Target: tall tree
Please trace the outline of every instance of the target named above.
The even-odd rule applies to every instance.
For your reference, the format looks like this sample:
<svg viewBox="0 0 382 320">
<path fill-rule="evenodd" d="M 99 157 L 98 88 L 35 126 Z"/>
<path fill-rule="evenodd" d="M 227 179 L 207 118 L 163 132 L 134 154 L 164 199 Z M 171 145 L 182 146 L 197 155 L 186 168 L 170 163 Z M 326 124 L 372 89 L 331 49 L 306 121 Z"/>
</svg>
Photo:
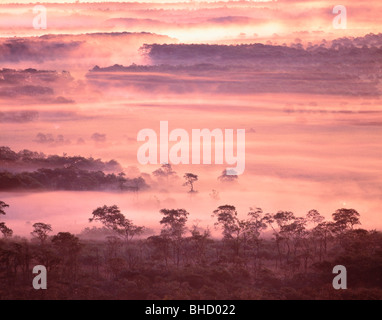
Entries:
<svg viewBox="0 0 382 320">
<path fill-rule="evenodd" d="M 209 229 L 204 230 L 200 229 L 197 225 L 193 225 L 191 231 L 190 229 L 191 235 L 192 236 L 187 239 L 191 247 L 190 253 L 194 262 L 195 260 L 199 263 L 204 263 L 205 261 L 206 248 L 208 243 L 210 239 L 211 234 Z"/>
<path fill-rule="evenodd" d="M 347 209 L 343 208 L 335 211 L 332 215 L 334 221 L 337 228 L 339 232 L 344 232 L 344 231 L 353 229 L 354 225 L 359 224 L 360 224 L 360 218 L 359 220 L 360 214 L 354 209 Z"/>
<path fill-rule="evenodd" d="M 309 211 L 306 216 L 306 220 L 308 223 L 310 222 L 314 224 L 315 226 L 323 222 L 325 219 L 324 217 L 320 215 L 320 214 L 317 210 L 313 209 Z"/>
<path fill-rule="evenodd" d="M 161 209 L 160 213 L 164 215 L 160 223 L 163 227 L 161 231 L 161 235 L 165 238 L 170 239 L 174 250 L 174 256 L 176 260 L 176 265 L 179 266 L 180 260 L 180 253 L 183 242 L 183 236 L 186 231 L 186 221 L 187 223 L 189 213 L 184 209 Z"/>
<path fill-rule="evenodd" d="M 264 222 L 272 228 L 277 251 L 276 269 L 280 263 L 281 266 L 283 253 L 282 252 L 283 242 L 287 241 L 286 240 L 285 235 L 282 231 L 284 226 L 288 225 L 292 221 L 296 218 L 293 213 L 289 211 L 279 211 L 274 214 L 267 213 L 264 217 Z"/>
<path fill-rule="evenodd" d="M 190 188 L 190 193 L 197 192 L 194 189 L 194 184 L 197 180 L 198 182 L 198 176 L 192 173 L 187 173 L 184 175 L 184 179 L 187 181 L 182 185 L 185 186 L 189 186 Z"/>
<path fill-rule="evenodd" d="M 79 253 L 81 249 L 81 246 L 79 242 L 79 238 L 68 232 L 59 232 L 57 235 L 53 236 L 51 241 L 56 248 L 59 254 L 59 258 L 61 261 L 61 265 L 62 273 L 65 277 L 65 278 L 69 277 L 75 279 L 77 275 L 78 257 Z"/>
<path fill-rule="evenodd" d="M 5 223 L 4 222 L 0 222 L 0 231 L 3 235 L 4 238 L 8 238 L 12 236 L 13 234 L 13 230 L 7 227 Z"/>
<path fill-rule="evenodd" d="M 244 243 L 248 243 L 250 248 L 254 248 L 254 263 L 255 273 L 261 267 L 260 250 L 260 246 L 262 242 L 262 239 L 260 239 L 261 232 L 267 228 L 267 225 L 264 220 L 263 211 L 261 208 L 253 208 L 251 207 L 248 213 L 249 219 L 244 222 L 244 232 L 243 230 L 244 238 Z"/>
<path fill-rule="evenodd" d="M 159 178 L 166 178 L 167 180 L 171 177 L 176 175 L 176 173 L 172 168 L 171 164 L 164 163 L 158 170 L 153 171 L 153 175 Z"/>
<path fill-rule="evenodd" d="M 136 226 L 132 221 L 127 219 L 121 212 L 117 205 L 109 206 L 105 205 L 96 209 L 92 213 L 93 217 L 89 219 L 89 222 L 95 221 L 99 221 L 107 228 L 114 231 L 117 234 L 124 237 L 126 241 L 131 240 L 135 236 L 140 234 L 144 231 L 144 227 Z"/>
<path fill-rule="evenodd" d="M 0 201 L 0 213 L 1 215 L 5 215 L 6 214 L 4 209 L 8 207 L 9 207 L 9 205 L 2 201 Z"/>
<path fill-rule="evenodd" d="M 233 174 L 226 169 L 224 169 L 221 174 L 218 178 L 219 181 L 224 182 L 236 182 L 238 179 L 238 175 L 234 174 Z"/>
<path fill-rule="evenodd" d="M 4 239 L 5 238 L 11 237 L 13 233 L 12 229 L 8 228 L 4 222 L 0 222 L 0 231 L 3 235 Z M 4 209 L 8 207 L 9 207 L 9 205 L 2 201 L 0 201 L 0 213 L 1 215 L 5 215 L 6 214 Z"/>
<path fill-rule="evenodd" d="M 314 260 L 318 257 L 319 262 L 321 262 L 323 257 L 324 252 L 326 253 L 328 235 L 329 233 L 329 227 L 323 216 L 316 210 L 312 208 L 306 215 L 306 220 L 307 224 L 313 225 L 312 229 L 309 232 L 309 237 L 311 241 L 311 245 L 313 248 L 313 252 L 312 259 Z"/>
<path fill-rule="evenodd" d="M 58 234 L 52 237 L 52 243 L 59 249 L 60 253 L 64 254 L 65 255 L 70 254 L 74 252 L 79 252 L 81 248 L 79 241 L 79 238 L 68 232 L 59 232 Z"/>
<path fill-rule="evenodd" d="M 234 250 L 236 255 L 239 256 L 240 242 L 240 238 L 241 232 L 244 228 L 244 222 L 239 220 L 237 216 L 238 214 L 236 210 L 235 206 L 229 205 L 218 206 L 220 207 L 213 211 L 213 217 L 217 217 L 217 221 L 214 226 L 218 226 L 222 227 L 223 233 L 223 238 L 228 242 L 233 242 Z"/>
<path fill-rule="evenodd" d="M 307 268 L 307 260 L 309 257 L 309 248 L 310 247 L 306 246 L 304 251 L 300 253 L 301 249 L 304 247 L 303 245 L 308 233 L 305 227 L 307 222 L 305 218 L 301 217 L 295 217 L 289 221 L 289 223 L 281 225 L 280 235 L 284 238 L 284 242 L 287 248 L 286 257 L 286 262 L 293 268 L 299 267 L 300 263 L 299 258 L 305 257 L 305 265 Z"/>
<path fill-rule="evenodd" d="M 48 236 L 48 233 L 52 231 L 52 228 L 50 224 L 40 223 L 36 223 L 32 225 L 34 229 L 31 233 L 31 235 L 40 240 L 41 244 L 44 244 Z"/>
<path fill-rule="evenodd" d="M 333 235 L 335 232 L 335 223 L 333 222 L 323 221 L 311 230 L 311 234 L 313 238 L 314 241 L 318 241 L 319 249 L 319 260 L 321 263 L 323 256 L 327 254 L 329 240 L 333 239 Z"/>
<path fill-rule="evenodd" d="M 124 177 L 127 175 L 123 172 L 119 172 L 121 173 L 118 173 L 118 178 L 117 178 L 119 185 L 120 190 L 123 190 L 124 188 L 124 183 L 128 180 Z"/>
</svg>

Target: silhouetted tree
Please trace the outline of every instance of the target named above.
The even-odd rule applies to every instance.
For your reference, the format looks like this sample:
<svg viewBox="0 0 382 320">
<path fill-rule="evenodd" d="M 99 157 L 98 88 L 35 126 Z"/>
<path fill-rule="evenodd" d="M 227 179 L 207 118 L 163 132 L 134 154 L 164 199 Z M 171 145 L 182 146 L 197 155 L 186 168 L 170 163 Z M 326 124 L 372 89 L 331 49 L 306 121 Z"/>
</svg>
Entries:
<svg viewBox="0 0 382 320">
<path fill-rule="evenodd" d="M 121 172 L 118 174 L 118 178 L 119 186 L 120 190 L 123 190 L 124 186 L 124 183 L 128 180 L 124 177 L 127 175 L 123 172 Z"/>
<path fill-rule="evenodd" d="M 264 222 L 272 228 L 275 242 L 277 248 L 277 252 L 276 269 L 280 263 L 281 266 L 283 253 L 282 252 L 282 244 L 286 239 L 282 233 L 283 226 L 288 225 L 291 221 L 295 219 L 294 213 L 287 211 L 279 211 L 275 214 L 271 214 L 267 213 L 264 217 Z M 289 250 L 290 252 L 290 247 Z"/>
<path fill-rule="evenodd" d="M 189 214 L 186 210 L 182 209 L 161 209 L 160 213 L 164 215 L 160 223 L 163 227 L 161 231 L 161 235 L 166 238 L 170 239 L 174 249 L 174 254 L 176 258 L 176 265 L 179 266 L 180 258 L 180 251 L 182 244 L 183 236 L 186 231 L 186 224 Z"/>
<path fill-rule="evenodd" d="M 72 234 L 68 232 L 59 232 L 57 235 L 53 236 L 51 241 L 53 245 L 57 248 L 61 262 L 60 267 L 61 265 L 62 273 L 65 277 L 76 278 L 77 274 L 78 259 L 78 255 L 81 249 L 81 246 L 77 237 Z"/>
<path fill-rule="evenodd" d="M 317 210 L 313 209 L 308 212 L 306 216 L 306 221 L 308 222 L 312 222 L 315 226 L 323 222 L 325 219 L 324 217 L 320 215 L 320 214 Z"/>
<path fill-rule="evenodd" d="M 218 206 L 220 207 L 213 211 L 213 217 L 217 217 L 217 221 L 214 226 L 221 226 L 223 230 L 223 235 L 224 239 L 228 242 L 233 242 L 234 246 L 234 251 L 237 257 L 239 255 L 240 245 L 240 236 L 245 227 L 244 221 L 239 220 L 237 216 L 237 212 L 235 206 L 229 205 Z"/>
<path fill-rule="evenodd" d="M 352 209 L 347 209 L 344 208 L 336 210 L 332 215 L 336 227 L 339 232 L 343 232 L 346 230 L 353 229 L 354 225 L 359 224 L 360 224 L 359 216 L 360 216 L 358 212 L 356 210 Z"/>
<path fill-rule="evenodd" d="M 205 230 L 201 230 L 197 225 L 193 225 L 193 226 L 190 232 L 191 232 L 191 237 L 187 238 L 191 246 L 191 249 L 192 259 L 197 261 L 199 263 L 203 263 L 205 262 L 205 258 L 207 245 L 210 240 L 210 238 L 211 234 L 209 229 Z"/>
<path fill-rule="evenodd" d="M 323 221 L 311 230 L 311 232 L 314 241 L 318 241 L 319 245 L 319 260 L 320 262 L 325 254 L 326 256 L 328 249 L 328 245 L 329 241 L 333 238 L 334 234 L 334 224 L 333 222 Z"/>
<path fill-rule="evenodd" d="M 163 164 L 160 168 L 152 172 L 155 177 L 162 178 L 166 178 L 168 181 L 169 177 L 171 177 L 176 175 L 176 173 L 172 168 L 171 164 Z"/>
<path fill-rule="evenodd" d="M 8 228 L 4 222 L 0 222 L 0 231 L 3 235 L 4 239 L 5 238 L 11 237 L 13 233 L 12 229 Z M 0 213 L 1 215 L 5 215 L 6 214 L 4 209 L 8 207 L 9 207 L 9 205 L 2 201 L 0 201 Z"/>
<path fill-rule="evenodd" d="M 184 179 L 187 181 L 182 185 L 185 186 L 189 186 L 190 188 L 190 193 L 195 192 L 197 192 L 194 189 L 194 184 L 197 180 L 198 182 L 198 176 L 194 174 L 190 173 L 186 173 L 184 176 Z"/>
<path fill-rule="evenodd" d="M 292 269 L 299 268 L 300 264 L 300 258 L 305 258 L 305 270 L 307 267 L 307 260 L 310 256 L 310 248 L 304 240 L 308 237 L 308 233 L 305 227 L 307 222 L 305 218 L 301 217 L 294 217 L 289 223 L 281 225 L 280 234 L 284 239 L 284 242 L 287 248 L 286 257 L 286 262 Z M 304 252 L 299 253 L 299 249 L 300 249 Z M 306 250 L 301 249 L 304 248 L 304 244 L 306 244 L 305 248 Z"/>
<path fill-rule="evenodd" d="M 33 224 L 33 226 L 34 230 L 30 234 L 40 240 L 41 244 L 44 244 L 48 236 L 48 233 L 52 231 L 52 228 L 50 224 L 41 223 L 37 223 Z"/>
<path fill-rule="evenodd" d="M 0 231 L 3 235 L 4 238 L 8 238 L 12 236 L 13 234 L 13 233 L 12 229 L 8 228 L 4 222 L 0 222 Z"/>
<path fill-rule="evenodd" d="M 254 265 L 255 273 L 261 267 L 260 250 L 260 246 L 262 242 L 262 239 L 260 239 L 261 232 L 267 228 L 267 224 L 264 221 L 263 210 L 260 208 L 253 208 L 251 207 L 248 213 L 249 219 L 244 222 L 243 227 L 243 234 L 244 240 L 243 238 L 244 243 L 248 245 L 254 252 L 253 257 L 254 255 Z"/>
<path fill-rule="evenodd" d="M 107 207 L 106 205 L 97 209 L 92 212 L 93 217 L 89 219 L 89 222 L 96 221 L 100 221 L 107 228 L 114 231 L 119 235 L 124 237 L 126 241 L 131 240 L 133 237 L 142 233 L 145 227 L 134 225 L 132 221 L 126 218 L 121 212 L 119 208 L 115 205 Z"/>
<path fill-rule="evenodd" d="M 234 174 L 230 174 L 232 173 L 226 170 L 228 169 L 224 169 L 221 174 L 218 178 L 219 181 L 224 182 L 234 182 L 238 180 L 238 175 Z"/>
<path fill-rule="evenodd" d="M 4 210 L 6 208 L 10 206 L 2 201 L 0 201 L 0 214 L 4 215 L 6 214 Z"/>
</svg>

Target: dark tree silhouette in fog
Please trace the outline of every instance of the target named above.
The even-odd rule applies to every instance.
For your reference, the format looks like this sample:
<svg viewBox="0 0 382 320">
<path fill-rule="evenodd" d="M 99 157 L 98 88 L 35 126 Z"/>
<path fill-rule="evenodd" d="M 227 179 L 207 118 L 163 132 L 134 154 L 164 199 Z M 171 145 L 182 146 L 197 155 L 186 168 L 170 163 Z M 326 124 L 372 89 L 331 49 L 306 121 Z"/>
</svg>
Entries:
<svg viewBox="0 0 382 320">
<path fill-rule="evenodd" d="M 8 228 L 5 223 L 6 222 L 0 222 L 0 231 L 3 235 L 4 239 L 5 238 L 11 237 L 13 233 L 12 229 Z M 0 201 L 0 215 L 4 215 L 6 214 L 4 209 L 9 207 L 9 205 L 2 201 Z"/>
<path fill-rule="evenodd" d="M 190 188 L 190 193 L 197 192 L 194 189 L 194 184 L 197 180 L 198 182 L 198 176 L 192 173 L 187 173 L 184 175 L 184 179 L 187 181 L 182 185 L 185 186 L 189 186 Z"/>
<path fill-rule="evenodd" d="M 183 236 L 186 231 L 186 221 L 187 223 L 189 213 L 184 209 L 163 209 L 159 212 L 164 216 L 160 222 L 163 227 L 161 231 L 161 236 L 170 240 L 170 241 L 173 246 L 176 258 L 176 265 L 179 266 L 180 258 L 180 251 L 182 244 Z"/>
<path fill-rule="evenodd" d="M 48 237 L 48 232 L 49 234 L 52 230 L 52 229 L 51 225 L 43 223 L 39 222 L 41 223 L 37 223 L 33 224 L 33 226 L 34 230 L 30 234 L 39 240 L 43 245 Z"/>
<path fill-rule="evenodd" d="M 166 178 L 168 181 L 169 177 L 171 177 L 176 175 L 176 173 L 172 168 L 171 164 L 163 164 L 160 168 L 152 172 L 155 177 L 162 178 Z"/>
<path fill-rule="evenodd" d="M 0 201 L 0 213 L 1 215 L 5 215 L 6 214 L 4 210 L 6 208 L 10 206 L 2 201 Z"/>
<path fill-rule="evenodd" d="M 221 174 L 218 178 L 219 181 L 224 182 L 233 182 L 238 181 L 238 175 L 234 174 L 229 174 L 230 172 L 226 169 L 224 169 Z"/>
<path fill-rule="evenodd" d="M 356 210 L 352 209 L 347 209 L 343 208 L 335 211 L 332 215 L 334 221 L 336 226 L 340 232 L 342 232 L 349 229 L 353 229 L 354 225 L 359 224 L 360 224 L 359 216 L 360 216 L 358 212 Z"/>
<path fill-rule="evenodd" d="M 125 238 L 126 241 L 131 240 L 133 237 L 142 233 L 145 227 L 140 226 L 136 226 L 132 221 L 127 219 L 121 212 L 117 205 L 109 206 L 105 205 L 96 209 L 92 213 L 93 217 L 89 219 L 89 222 L 95 221 L 99 221 L 107 228 L 114 231 L 117 234 Z"/>
<path fill-rule="evenodd" d="M 214 226 L 221 226 L 223 230 L 223 239 L 229 242 L 233 241 L 235 254 L 238 255 L 240 248 L 240 236 L 243 229 L 243 221 L 240 221 L 237 216 L 238 214 L 236 210 L 235 206 L 229 205 L 218 206 L 220 207 L 213 211 L 213 216 L 217 217 L 217 221 Z"/>
</svg>

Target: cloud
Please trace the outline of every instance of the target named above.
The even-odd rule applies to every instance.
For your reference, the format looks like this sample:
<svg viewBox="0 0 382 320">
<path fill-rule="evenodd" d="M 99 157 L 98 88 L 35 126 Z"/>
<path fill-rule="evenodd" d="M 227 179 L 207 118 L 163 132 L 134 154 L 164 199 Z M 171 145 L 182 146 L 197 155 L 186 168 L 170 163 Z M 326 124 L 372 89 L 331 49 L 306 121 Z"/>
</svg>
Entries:
<svg viewBox="0 0 382 320">
<path fill-rule="evenodd" d="M 77 141 L 77 145 L 82 145 L 86 144 L 85 140 L 82 138 L 78 138 Z"/>
<path fill-rule="evenodd" d="M 53 103 L 60 104 L 71 104 L 76 102 L 72 99 L 70 99 L 63 97 L 60 96 L 56 98 L 53 101 Z"/>
<path fill-rule="evenodd" d="M 66 145 L 71 144 L 71 141 L 69 139 L 65 139 L 63 135 L 60 134 L 55 137 L 54 135 L 50 134 L 48 134 L 38 133 L 33 141 L 40 144 L 57 145 Z"/>
<path fill-rule="evenodd" d="M 48 95 L 53 95 L 54 92 L 52 88 L 48 87 L 39 86 L 31 85 L 27 85 L 25 86 L 24 86 L 5 88 L 0 89 L 0 97 L 9 98 L 11 98 L 21 96 L 27 96 L 32 97 Z"/>
<path fill-rule="evenodd" d="M 255 21 L 251 18 L 246 16 L 223 16 L 219 17 L 208 19 L 209 23 L 210 22 L 221 24 L 249 24 Z"/>
<path fill-rule="evenodd" d="M 88 120 L 96 118 L 95 116 L 89 115 L 85 113 L 80 113 L 76 111 L 68 110 L 45 110 L 47 109 L 39 111 L 40 120 L 48 122 L 67 121 L 71 122 L 72 121 L 77 121 Z"/>
<path fill-rule="evenodd" d="M 0 112 L 0 123 L 23 123 L 32 122 L 38 119 L 39 115 L 40 114 L 36 111 L 7 111 L 3 112 Z"/>
<path fill-rule="evenodd" d="M 38 143 L 44 144 L 48 143 L 50 144 L 55 142 L 55 140 L 52 134 L 48 134 L 38 133 L 34 141 Z"/>
<path fill-rule="evenodd" d="M 92 140 L 98 143 L 106 142 L 106 134 L 102 134 L 95 132 L 97 133 L 93 133 L 91 137 Z"/>
</svg>

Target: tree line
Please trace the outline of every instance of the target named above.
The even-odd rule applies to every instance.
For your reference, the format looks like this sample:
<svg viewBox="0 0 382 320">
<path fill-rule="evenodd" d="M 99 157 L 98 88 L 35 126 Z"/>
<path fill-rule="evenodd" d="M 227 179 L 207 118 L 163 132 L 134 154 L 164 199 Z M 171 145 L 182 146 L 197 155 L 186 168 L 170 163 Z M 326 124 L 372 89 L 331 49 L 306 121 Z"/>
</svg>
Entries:
<svg viewBox="0 0 382 320">
<path fill-rule="evenodd" d="M 12 173 L 8 171 L 0 172 L 0 190 L 54 190 L 77 191 L 117 190 L 128 191 L 141 191 L 150 187 L 142 177 L 132 178 L 126 178 L 123 173 L 116 174 L 112 173 L 107 174 L 101 171 L 91 171 L 79 169 L 74 166 L 63 168 L 47 169 L 45 168 L 30 172 Z"/>
<path fill-rule="evenodd" d="M 355 209 L 337 209 L 329 222 L 316 210 L 311 210 L 302 218 L 289 211 L 279 211 L 275 213 L 264 213 L 261 208 L 251 208 L 244 219 L 240 218 L 234 205 L 221 205 L 211 213 L 215 220 L 215 227 L 221 231 L 221 238 L 211 237 L 211 230 L 195 225 L 188 227 L 189 212 L 184 209 L 161 209 L 160 232 L 146 237 L 146 227 L 137 225 L 124 215 L 116 205 L 105 205 L 94 209 L 89 218 L 89 223 L 99 222 L 103 225 L 100 229 L 109 231 L 103 240 L 88 240 L 68 232 L 60 232 L 53 236 L 51 225 L 41 222 L 33 224 L 30 240 L 12 235 L 12 230 L 0 221 L 0 228 L 3 238 L 0 242 L 0 278 L 3 286 L 0 290 L 0 299 L 14 298 L 79 299 L 334 299 L 382 298 L 382 235 L 380 231 L 357 228 L 360 224 L 360 215 Z M 49 286 L 45 293 L 36 293 L 31 286 L 31 268 L 35 265 L 45 265 L 49 275 Z M 332 269 L 337 264 L 346 265 L 349 276 L 349 290 L 340 293 L 331 287 Z M 4 215 L 8 205 L 0 201 L 0 214 Z"/>
</svg>

